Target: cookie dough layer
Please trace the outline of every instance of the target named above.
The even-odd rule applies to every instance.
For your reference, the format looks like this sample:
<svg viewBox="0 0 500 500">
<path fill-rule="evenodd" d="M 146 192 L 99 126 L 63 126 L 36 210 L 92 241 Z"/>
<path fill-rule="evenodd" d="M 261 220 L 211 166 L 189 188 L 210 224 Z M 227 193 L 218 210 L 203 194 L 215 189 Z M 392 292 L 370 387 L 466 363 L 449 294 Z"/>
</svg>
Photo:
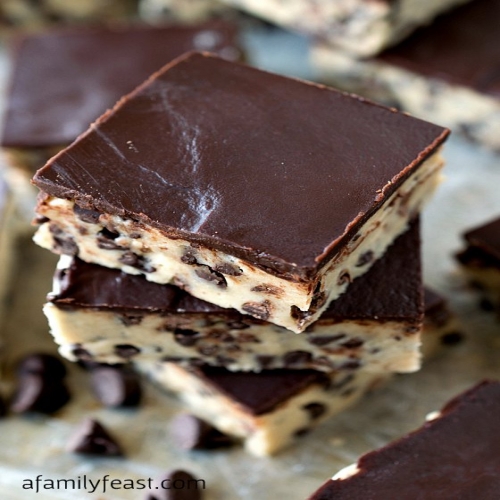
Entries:
<svg viewBox="0 0 500 500">
<path fill-rule="evenodd" d="M 384 48 L 402 39 L 419 26 L 428 23 L 438 14 L 467 0 L 442 0 L 438 2 L 430 0 L 403 0 L 396 2 L 389 0 L 374 1 L 368 0 L 286 0 L 221 0 L 225 3 L 247 11 L 252 14 L 282 26 L 304 32 L 318 38 L 327 40 L 333 45 L 358 56 L 368 56 L 378 53 Z"/>
<path fill-rule="evenodd" d="M 247 451 L 258 456 L 275 454 L 323 421 L 353 405 L 360 397 L 385 379 L 386 375 L 365 373 L 328 375 L 312 371 L 270 370 L 258 374 L 252 373 L 228 372 L 223 369 L 207 368 L 187 370 L 173 363 L 139 363 L 135 366 L 161 387 L 174 394 L 185 404 L 188 411 L 208 422 L 222 432 L 242 440 Z"/>
<path fill-rule="evenodd" d="M 358 462 L 340 471 L 314 493 L 308 500 L 343 500 L 365 498 L 368 490 L 372 500 L 384 500 L 389 498 L 462 499 L 470 498 L 493 499 L 497 498 L 500 485 L 498 471 L 500 467 L 500 419 L 500 382 L 485 381 L 453 399 L 419 429 L 384 447 L 362 456 Z"/>
<path fill-rule="evenodd" d="M 178 20 L 182 22 L 191 22 L 204 20 L 229 10 L 228 7 L 221 3 L 220 0 L 139 0 L 139 11 L 142 18 L 148 21 L 154 22 L 165 18 Z"/>
<path fill-rule="evenodd" d="M 194 296 L 222 307 L 236 309 L 243 314 L 247 314 L 297 332 L 303 331 L 317 320 L 330 304 L 346 290 L 350 281 L 364 274 L 394 240 L 408 228 L 409 218 L 416 215 L 440 182 L 441 158 L 437 155 L 429 160 L 395 192 L 372 218 L 359 232 L 338 261 L 320 271 L 318 288 L 322 292 L 311 293 L 308 284 L 290 281 L 268 273 L 232 255 L 208 248 L 192 246 L 188 240 L 170 239 L 156 228 L 146 228 L 140 223 L 107 214 L 94 214 L 95 224 L 71 201 L 47 197 L 37 207 L 38 214 L 49 219 L 39 227 L 34 239 L 37 244 L 57 253 L 78 255 L 80 259 L 133 274 L 144 274 L 147 279 L 159 283 L 171 283 L 180 286 Z"/>
<path fill-rule="evenodd" d="M 443 124 L 461 133 L 471 140 L 495 150 L 500 150 L 500 77 L 496 69 L 498 64 L 498 20 L 500 16 L 500 0 L 476 0 L 437 19 L 433 25 L 423 28 L 399 45 L 374 58 L 358 60 L 323 43 L 317 43 L 311 50 L 312 65 L 316 67 L 319 80 L 399 108 L 416 116 Z"/>
<path fill-rule="evenodd" d="M 129 359 L 153 361 L 165 360 L 221 366 L 234 371 L 257 371 L 280 368 L 353 371 L 360 369 L 378 372 L 404 372 L 418 370 L 420 363 L 420 332 L 422 317 L 420 246 L 418 225 L 415 221 L 409 231 L 397 239 L 367 273 L 352 284 L 348 292 L 333 302 L 321 317 L 302 334 L 296 335 L 285 329 L 228 309 L 223 309 L 190 296 L 176 287 L 152 283 L 139 276 L 134 276 L 67 257 L 62 257 L 54 281 L 54 289 L 44 310 L 61 353 L 72 360 L 81 358 L 103 363 L 120 363 Z"/>
<path fill-rule="evenodd" d="M 66 21 L 97 21 L 110 20 L 129 17 L 134 13 L 135 0 L 40 0 L 35 1 L 29 0 L 2 0 L 0 4 L 0 25 L 13 26 L 35 27 L 56 22 Z"/>
</svg>

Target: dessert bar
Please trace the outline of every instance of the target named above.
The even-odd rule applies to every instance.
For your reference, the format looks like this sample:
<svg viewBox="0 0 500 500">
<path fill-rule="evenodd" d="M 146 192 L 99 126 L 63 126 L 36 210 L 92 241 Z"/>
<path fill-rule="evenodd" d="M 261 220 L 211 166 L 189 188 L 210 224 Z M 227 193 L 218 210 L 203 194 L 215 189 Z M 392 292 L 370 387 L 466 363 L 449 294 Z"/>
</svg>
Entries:
<svg viewBox="0 0 500 500">
<path fill-rule="evenodd" d="M 500 0 L 475 0 L 437 19 L 431 26 L 423 28 L 399 45 L 375 57 L 366 59 L 356 59 L 323 43 L 316 43 L 311 52 L 312 63 L 317 69 L 320 80 L 412 113 L 416 116 L 443 124 L 463 134 L 466 138 L 495 150 L 500 150 L 500 74 L 498 70 L 500 51 L 498 40 L 498 21 L 500 17 Z"/>
<path fill-rule="evenodd" d="M 327 87 L 274 75 L 208 54 L 194 53 L 182 57 L 162 69 L 95 122 L 87 132 L 38 171 L 33 180 L 42 192 L 37 209 L 40 225 L 34 240 L 41 246 L 57 253 L 78 255 L 82 260 L 134 274 L 144 274 L 151 282 L 175 284 L 197 298 L 300 332 L 316 321 L 332 301 L 338 298 L 353 280 L 366 272 L 415 217 L 438 183 L 443 162 L 439 150 L 449 131 Z"/>
<path fill-rule="evenodd" d="M 451 0 L 429 1 L 401 0 L 397 2 L 393 0 L 320 0 L 221 0 L 227 4 L 240 8 L 252 14 L 284 27 L 291 28 L 325 40 L 343 50 L 359 56 L 367 56 L 378 53 L 385 47 L 391 45 L 405 37 L 417 27 L 428 23 L 438 14 L 462 3 L 467 0 Z"/>
<path fill-rule="evenodd" d="M 484 294 L 484 298 L 494 306 L 500 309 L 500 218 L 479 226 L 467 232 L 463 236 L 467 247 L 456 256 L 461 267 L 470 282 Z"/>
<path fill-rule="evenodd" d="M 365 275 L 354 281 L 348 292 L 332 303 L 319 319 L 302 334 L 297 335 L 283 328 L 238 312 L 233 309 L 224 309 L 193 297 L 176 287 L 149 282 L 142 277 L 84 262 L 76 258 L 62 256 L 54 280 L 54 288 L 44 309 L 52 332 L 63 356 L 73 360 L 79 359 L 101 363 L 122 363 L 129 360 L 153 361 L 168 360 L 186 364 L 204 364 L 224 367 L 232 371 L 258 371 L 278 368 L 353 371 L 361 369 L 378 372 L 404 372 L 417 370 L 420 365 L 420 331 L 423 313 L 418 222 L 414 223 L 409 231 L 398 238 Z"/>
<path fill-rule="evenodd" d="M 360 372 L 353 374 L 328 374 L 311 370 L 267 370 L 260 373 L 242 372 L 230 372 L 222 368 L 208 367 L 195 367 L 187 369 L 173 363 L 137 363 L 136 367 L 158 385 L 177 396 L 186 406 L 187 410 L 209 423 L 221 432 L 240 439 L 249 453 L 260 456 L 273 454 L 292 443 L 321 422 L 354 404 L 362 395 L 385 379 L 388 375 Z"/>
<path fill-rule="evenodd" d="M 139 11 L 142 18 L 149 21 L 157 21 L 164 18 L 171 19 L 175 19 L 182 22 L 189 22 L 205 20 L 214 16 L 224 14 L 230 9 L 219 0 L 139 0 Z"/>
<path fill-rule="evenodd" d="M 500 418 L 500 383 L 485 381 L 453 399 L 419 429 L 395 442 L 361 457 L 357 463 L 342 470 L 311 496 L 309 500 L 336 500 L 369 498 L 373 500 L 385 500 L 391 498 L 423 499 L 430 500 L 479 498 L 483 500 L 495 500 L 500 490 Z"/>
<path fill-rule="evenodd" d="M 158 27 L 140 26 L 86 27 L 55 29 L 17 37 L 12 54 L 13 69 L 7 99 L 3 136 L 1 142 L 10 164 L 28 170 L 29 177 L 52 156 L 75 139 L 89 127 L 90 123 L 115 104 L 123 95 L 131 91 L 152 73 L 176 57 L 190 50 L 207 50 L 232 59 L 237 59 L 241 56 L 237 43 L 236 27 L 232 24 L 220 21 L 187 27 L 171 25 Z"/>
</svg>

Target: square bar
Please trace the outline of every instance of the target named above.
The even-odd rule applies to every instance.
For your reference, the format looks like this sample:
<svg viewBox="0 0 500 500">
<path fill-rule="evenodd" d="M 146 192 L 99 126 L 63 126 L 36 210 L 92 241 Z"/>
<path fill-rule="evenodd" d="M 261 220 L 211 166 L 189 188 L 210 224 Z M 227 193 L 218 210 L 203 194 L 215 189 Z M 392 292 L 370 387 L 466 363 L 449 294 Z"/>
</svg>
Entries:
<svg viewBox="0 0 500 500">
<path fill-rule="evenodd" d="M 41 224 L 34 241 L 58 253 L 77 254 L 82 260 L 144 276 L 152 282 L 177 284 L 195 297 L 302 333 L 342 293 L 353 279 L 365 273 L 397 236 L 403 233 L 438 184 L 443 163 L 438 150 L 450 131 L 352 96 L 322 86 L 275 75 L 208 55 L 195 53 L 183 57 L 162 69 L 97 121 L 85 134 L 36 173 L 34 183 L 43 191 L 37 208 Z"/>
<path fill-rule="evenodd" d="M 500 0 L 475 0 L 435 20 L 433 25 L 421 29 L 399 45 L 382 53 L 378 56 L 366 59 L 356 59 L 321 42 L 316 43 L 311 52 L 312 65 L 316 67 L 320 80 L 403 110 L 419 117 L 445 125 L 462 134 L 468 139 L 494 150 L 500 150 L 500 75 L 497 68 L 500 55 L 498 43 L 498 21 L 500 17 Z"/>
<path fill-rule="evenodd" d="M 308 500 L 342 500 L 366 498 L 366 492 L 370 492 L 369 498 L 373 500 L 383 500 L 391 498 L 454 499 L 496 499 L 500 490 L 500 418 L 500 382 L 485 381 L 448 402 L 439 413 L 433 414 L 421 428 L 386 446 L 362 456 L 357 463 L 342 470 L 312 495 Z"/>
<path fill-rule="evenodd" d="M 420 253 L 419 226 L 415 221 L 409 231 L 399 237 L 365 275 L 354 281 L 348 292 L 332 303 L 319 319 L 302 334 L 296 335 L 285 329 L 230 309 L 224 309 L 190 296 L 185 292 L 171 285 L 160 285 L 135 276 L 67 257 L 63 257 L 55 276 L 54 289 L 44 310 L 62 355 L 72 360 L 81 359 L 101 363 L 122 363 L 132 358 L 136 361 L 173 361 L 184 364 L 202 364 L 224 367 L 232 371 L 256 371 L 279 368 L 353 372 L 360 369 L 377 372 L 407 372 L 420 368 L 420 331 L 423 317 Z"/>
</svg>

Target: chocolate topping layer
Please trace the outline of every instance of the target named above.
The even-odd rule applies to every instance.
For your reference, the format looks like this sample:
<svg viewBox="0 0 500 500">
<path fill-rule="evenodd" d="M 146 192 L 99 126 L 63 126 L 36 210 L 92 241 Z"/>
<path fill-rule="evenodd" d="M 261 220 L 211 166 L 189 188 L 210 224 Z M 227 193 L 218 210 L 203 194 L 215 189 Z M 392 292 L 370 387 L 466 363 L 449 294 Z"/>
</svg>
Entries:
<svg viewBox="0 0 500 500">
<path fill-rule="evenodd" d="M 248 372 L 232 372 L 222 368 L 205 366 L 193 369 L 196 374 L 204 379 L 218 391 L 220 391 L 241 405 L 248 411 L 255 415 L 260 415 L 272 411 L 280 404 L 313 384 L 327 386 L 330 378 L 326 374 L 312 370 L 289 370 L 285 369 L 265 370 L 258 373 Z"/>
<path fill-rule="evenodd" d="M 399 45 L 384 52 L 377 58 L 394 65 L 405 67 L 412 71 L 472 88 L 478 91 L 500 97 L 500 46 L 498 40 L 500 13 L 500 0 L 474 0 L 436 19 L 432 25 L 420 29 Z"/>
<path fill-rule="evenodd" d="M 16 48 L 11 86 L 8 100 L 2 145 L 14 147 L 36 147 L 68 144 L 87 129 L 90 124 L 114 104 L 125 94 L 131 91 L 153 73 L 176 57 L 191 50 L 208 50 L 229 58 L 238 59 L 240 54 L 237 48 L 235 26 L 221 21 L 190 27 L 150 27 L 78 28 L 48 31 L 40 34 L 28 35 L 19 40 Z"/>
<path fill-rule="evenodd" d="M 484 225 L 471 230 L 464 234 L 464 238 L 467 243 L 467 248 L 457 254 L 456 257 L 463 265 L 477 267 L 500 267 L 500 217 Z"/>
<path fill-rule="evenodd" d="M 364 455 L 358 462 L 359 473 L 343 480 L 327 481 L 309 500 L 336 500 L 366 498 L 372 500 L 386 500 L 390 498 L 420 498 L 428 500 L 467 499 L 496 500 L 500 489 L 500 383 L 485 381 L 449 402 L 443 409 L 440 417 L 425 424 L 420 429 L 381 449 Z"/>
<path fill-rule="evenodd" d="M 90 307 L 123 311 L 143 310 L 152 312 L 209 314 L 211 313 L 224 314 L 231 318 L 248 321 L 257 321 L 239 313 L 233 309 L 224 309 L 196 298 L 178 288 L 171 285 L 161 285 L 148 281 L 143 277 L 87 263 L 75 258 L 67 269 L 56 273 L 57 285 L 60 290 L 58 294 L 49 296 L 49 300 L 59 307 L 66 308 Z M 368 272 L 353 282 L 349 291 L 331 304 L 321 317 L 341 320 L 352 319 L 372 319 L 377 316 L 380 320 L 399 319 L 418 320 L 423 312 L 422 300 L 419 223 L 414 221 L 409 231 L 399 237 L 380 260 L 376 262 Z"/>
<path fill-rule="evenodd" d="M 400 185 L 447 137 L 448 130 L 332 89 L 271 74 L 205 54 L 196 53 L 178 59 L 157 73 L 102 117 L 72 145 L 54 158 L 35 175 L 34 182 L 41 190 L 53 196 L 76 200 L 80 206 L 126 217 L 157 227 L 173 237 L 183 237 L 231 254 L 278 273 L 290 273 L 289 279 L 310 279 L 331 256 L 339 252 L 360 227 Z"/>
</svg>

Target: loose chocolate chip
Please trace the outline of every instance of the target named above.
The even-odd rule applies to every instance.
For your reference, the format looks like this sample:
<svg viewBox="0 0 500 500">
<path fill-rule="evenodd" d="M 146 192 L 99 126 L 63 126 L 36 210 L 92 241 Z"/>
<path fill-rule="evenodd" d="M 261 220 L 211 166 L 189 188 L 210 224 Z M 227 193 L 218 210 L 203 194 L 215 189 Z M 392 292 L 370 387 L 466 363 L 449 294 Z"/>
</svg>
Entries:
<svg viewBox="0 0 500 500">
<path fill-rule="evenodd" d="M 309 364 L 312 360 L 312 356 L 310 352 L 298 350 L 296 351 L 291 351 L 285 354 L 283 357 L 284 366 L 288 368 L 298 367 Z"/>
<path fill-rule="evenodd" d="M 68 442 L 67 450 L 76 453 L 89 455 L 112 456 L 122 456 L 123 454 L 121 447 L 110 435 L 106 429 L 96 420 L 88 418 L 82 421 Z"/>
<path fill-rule="evenodd" d="M 120 316 L 119 314 L 119 319 L 122 324 L 126 326 L 138 325 L 142 322 L 143 318 L 143 315 L 142 315 L 121 314 Z"/>
<path fill-rule="evenodd" d="M 201 491 L 205 488 L 205 484 L 204 480 L 197 480 L 188 472 L 181 470 L 174 470 L 163 475 L 152 482 L 151 489 L 144 498 L 144 500 L 202 500 L 202 495 Z"/>
<path fill-rule="evenodd" d="M 193 330 L 185 329 L 181 329 L 179 328 L 174 330 L 174 338 L 176 342 L 183 346 L 188 347 L 194 346 L 200 338 L 200 333 Z"/>
<path fill-rule="evenodd" d="M 140 403 L 142 392 L 138 375 L 129 368 L 116 366 L 101 366 L 94 368 L 91 372 L 91 385 L 94 393 L 99 400 L 107 407 L 131 407 L 136 406 Z"/>
<path fill-rule="evenodd" d="M 222 433 L 204 421 L 190 414 L 179 414 L 171 421 L 170 428 L 172 437 L 179 448 L 187 450 L 198 449 L 211 449 L 233 445 L 232 439 L 228 436 Z"/>
<path fill-rule="evenodd" d="M 307 411 L 310 415 L 311 420 L 315 420 L 317 419 L 325 413 L 327 408 L 326 407 L 323 403 L 310 403 L 308 404 L 303 406 L 302 408 Z"/>
<path fill-rule="evenodd" d="M 136 254 L 130 251 L 127 251 L 122 254 L 118 260 L 123 264 L 128 266 L 133 267 L 143 272 L 148 273 L 155 272 L 156 270 L 147 260 L 145 257 Z"/>
<path fill-rule="evenodd" d="M 451 332 L 444 334 L 441 338 L 441 343 L 444 345 L 455 345 L 461 343 L 464 339 L 464 335 L 460 332 L 454 331 L 456 332 Z"/>
<path fill-rule="evenodd" d="M 119 345 L 115 345 L 114 350 L 114 352 L 116 355 L 125 359 L 129 359 L 135 356 L 141 352 L 140 349 L 132 345 L 126 344 L 123 344 Z"/>
<path fill-rule="evenodd" d="M 269 368 L 274 361 L 275 357 L 271 355 L 258 355 L 257 357 L 256 355 L 256 360 L 259 364 L 262 370 L 263 369 Z"/>
<path fill-rule="evenodd" d="M 67 388 L 62 381 L 57 381 L 44 378 L 41 374 L 25 373 L 19 378 L 15 392 L 10 404 L 10 408 L 12 412 L 16 413 L 37 412 L 47 414 L 53 413 L 63 407 L 70 399 L 70 395 Z"/>
<path fill-rule="evenodd" d="M 339 340 L 346 337 L 346 334 L 338 334 L 336 335 L 329 335 L 313 337 L 309 337 L 308 340 L 309 343 L 318 346 L 323 346 Z"/>
<path fill-rule="evenodd" d="M 67 372 L 65 367 L 62 361 L 53 355 L 44 353 L 34 353 L 24 357 L 18 362 L 16 371 L 19 376 L 22 376 L 26 374 L 33 374 L 42 376 L 44 378 L 49 379 L 62 380 L 65 376 Z"/>
<path fill-rule="evenodd" d="M 265 321 L 269 319 L 272 309 L 272 304 L 266 300 L 261 303 L 255 302 L 247 302 L 242 305 L 242 309 L 246 312 L 260 319 Z"/>
<path fill-rule="evenodd" d="M 351 349 L 355 349 L 362 346 L 364 343 L 364 341 L 358 338 L 352 338 L 341 344 L 344 347 Z"/>
<path fill-rule="evenodd" d="M 223 275 L 219 272 L 215 271 L 208 266 L 199 266 L 195 271 L 196 275 L 202 279 L 214 283 L 218 286 L 222 288 L 226 288 L 227 284 L 226 280 Z"/>
<path fill-rule="evenodd" d="M 232 265 L 228 263 L 223 263 L 225 264 L 216 265 L 214 268 L 215 271 L 219 273 L 231 276 L 240 276 L 244 273 L 241 269 L 236 266 Z"/>
<path fill-rule="evenodd" d="M 74 214 L 82 221 L 88 223 L 95 224 L 99 221 L 100 212 L 93 210 L 85 209 L 74 203 L 73 210 Z"/>
<path fill-rule="evenodd" d="M 374 252 L 370 250 L 361 254 L 356 264 L 356 267 L 362 267 L 373 261 L 374 257 Z"/>
</svg>

